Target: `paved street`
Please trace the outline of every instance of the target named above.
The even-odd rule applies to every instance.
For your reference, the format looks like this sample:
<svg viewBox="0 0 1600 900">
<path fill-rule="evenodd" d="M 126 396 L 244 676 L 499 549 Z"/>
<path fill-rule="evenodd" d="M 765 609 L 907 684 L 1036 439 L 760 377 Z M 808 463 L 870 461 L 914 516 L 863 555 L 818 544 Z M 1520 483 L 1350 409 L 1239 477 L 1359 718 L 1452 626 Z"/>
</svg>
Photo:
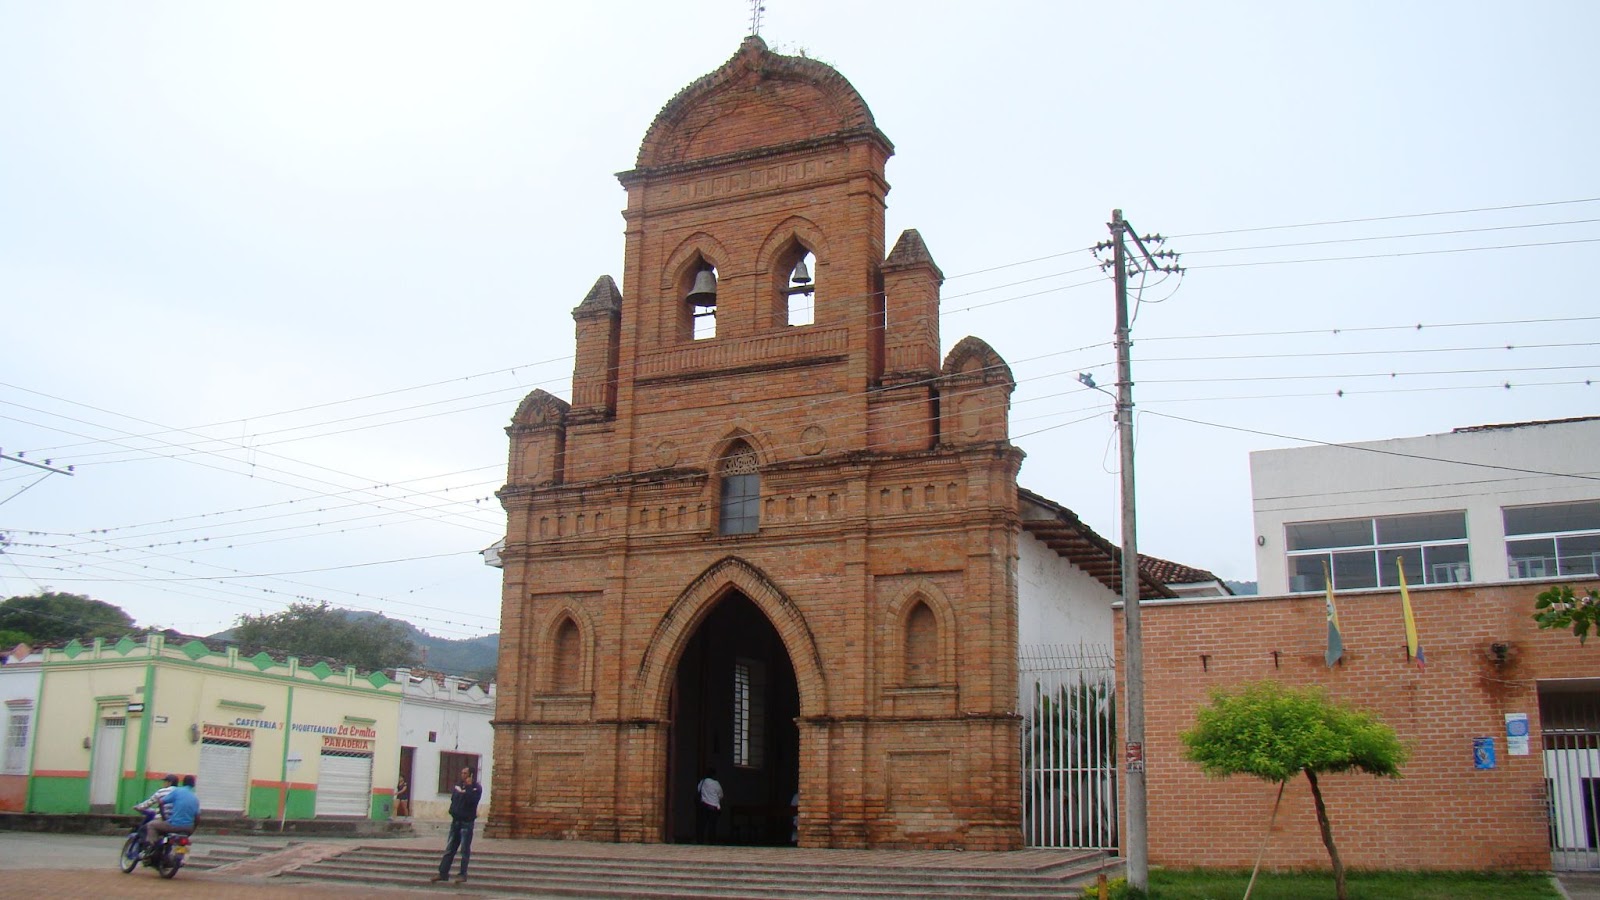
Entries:
<svg viewBox="0 0 1600 900">
<path fill-rule="evenodd" d="M 287 879 L 235 876 L 185 869 L 170 881 L 159 878 L 154 869 L 140 868 L 126 875 L 116 867 L 123 837 L 11 832 L 0 832 L 0 858 L 9 861 L 5 877 L 8 894 L 76 898 L 206 897 L 247 898 L 254 900 L 291 900 L 295 898 L 340 897 L 361 900 L 432 892 L 424 886 L 415 891 L 393 889 L 371 890 Z"/>
<path fill-rule="evenodd" d="M 11 832 L 0 832 L 0 857 L 10 864 L 5 877 L 9 894 L 93 899 L 162 897 L 247 898 L 254 900 L 295 900 L 299 898 L 341 897 L 350 900 L 429 895 L 452 890 L 452 886 L 370 889 L 284 877 L 269 877 L 251 873 L 249 863 L 225 873 L 185 869 L 170 881 L 160 879 L 153 870 L 141 868 L 126 876 L 116 867 L 122 837 Z M 1559 880 L 1571 900 L 1600 900 L 1600 873 L 1569 874 Z M 414 847 L 420 855 L 437 853 L 438 842 L 432 836 L 393 842 L 395 846 Z M 317 838 L 316 845 L 373 843 L 371 838 Z M 621 856 L 634 855 L 640 848 L 624 845 L 606 845 Z M 250 843 L 253 838 L 228 837 L 230 843 Z M 517 843 L 484 840 L 478 846 Z M 726 848 L 694 848 L 712 854 Z"/>
</svg>

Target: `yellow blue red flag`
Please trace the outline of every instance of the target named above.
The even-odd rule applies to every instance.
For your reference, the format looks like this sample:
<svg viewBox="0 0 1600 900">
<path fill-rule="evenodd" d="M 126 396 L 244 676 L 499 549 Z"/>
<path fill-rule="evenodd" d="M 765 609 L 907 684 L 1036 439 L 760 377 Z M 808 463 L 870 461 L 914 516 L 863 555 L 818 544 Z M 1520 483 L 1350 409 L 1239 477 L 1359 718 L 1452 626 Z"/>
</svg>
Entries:
<svg viewBox="0 0 1600 900">
<path fill-rule="evenodd" d="M 1399 585 L 1402 604 L 1408 655 L 1415 662 L 1419 669 L 1425 667 L 1424 653 L 1419 640 L 1405 576 L 1403 557 L 1397 557 L 1396 562 L 1399 578 Z"/>
</svg>

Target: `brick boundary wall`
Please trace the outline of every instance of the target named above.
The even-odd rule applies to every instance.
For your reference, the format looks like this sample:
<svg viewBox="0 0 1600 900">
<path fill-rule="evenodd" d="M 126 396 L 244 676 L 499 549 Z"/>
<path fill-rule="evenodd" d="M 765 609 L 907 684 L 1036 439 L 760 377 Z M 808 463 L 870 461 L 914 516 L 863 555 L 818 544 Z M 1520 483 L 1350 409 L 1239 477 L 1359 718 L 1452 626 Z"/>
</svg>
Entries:
<svg viewBox="0 0 1600 900">
<path fill-rule="evenodd" d="M 1213 780 L 1182 758 L 1180 738 L 1212 691 L 1272 677 L 1291 685 L 1323 684 L 1332 698 L 1373 712 L 1395 730 L 1412 753 L 1399 781 L 1346 773 L 1321 779 L 1337 846 L 1347 867 L 1384 869 L 1549 869 L 1550 861 L 1537 683 L 1549 679 L 1600 678 L 1600 645 L 1583 645 L 1569 632 L 1541 632 L 1531 620 L 1534 597 L 1550 584 L 1537 582 L 1449 588 L 1413 588 L 1410 595 L 1427 666 L 1421 671 L 1407 661 L 1399 592 L 1368 591 L 1337 596 L 1346 658 L 1332 670 L 1325 665 L 1326 631 L 1323 595 L 1155 603 L 1142 606 L 1147 728 L 1146 737 L 1150 862 L 1163 866 L 1249 867 L 1261 846 L 1277 786 L 1244 776 Z M 1303 776 L 1289 783 L 1264 864 L 1279 869 L 1328 867 L 1308 785 Z M 1531 729 L 1529 755 L 1507 753 L 1504 714 L 1527 713 Z M 1497 768 L 1482 771 L 1474 765 L 1473 738 L 1495 737 Z M 1496 664 L 1490 646 L 1509 643 L 1508 661 Z M 1122 624 L 1119 610 L 1117 631 L 1120 684 Z"/>
</svg>

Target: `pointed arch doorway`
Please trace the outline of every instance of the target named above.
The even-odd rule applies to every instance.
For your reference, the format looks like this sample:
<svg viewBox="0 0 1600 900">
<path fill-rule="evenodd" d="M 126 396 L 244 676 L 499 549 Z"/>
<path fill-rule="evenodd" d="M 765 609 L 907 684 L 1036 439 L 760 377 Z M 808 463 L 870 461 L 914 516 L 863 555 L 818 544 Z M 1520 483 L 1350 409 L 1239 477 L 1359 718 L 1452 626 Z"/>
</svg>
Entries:
<svg viewBox="0 0 1600 900">
<path fill-rule="evenodd" d="M 684 647 L 672 682 L 666 792 L 666 839 L 684 844 L 694 841 L 696 785 L 711 767 L 726 793 L 715 839 L 721 843 L 787 845 L 793 832 L 790 805 L 799 785 L 799 737 L 795 721 L 801 710 L 795 670 L 780 635 L 760 608 L 739 590 L 728 591 L 704 617 Z"/>
</svg>

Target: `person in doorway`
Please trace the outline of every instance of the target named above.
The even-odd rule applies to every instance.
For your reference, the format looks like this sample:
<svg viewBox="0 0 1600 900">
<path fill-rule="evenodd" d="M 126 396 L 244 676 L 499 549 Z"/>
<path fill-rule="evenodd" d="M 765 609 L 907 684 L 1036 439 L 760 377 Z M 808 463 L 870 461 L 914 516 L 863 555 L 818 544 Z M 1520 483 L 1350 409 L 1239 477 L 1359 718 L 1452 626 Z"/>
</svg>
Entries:
<svg viewBox="0 0 1600 900">
<path fill-rule="evenodd" d="M 474 769 L 465 766 L 460 772 L 460 779 L 452 788 L 450 809 L 451 823 L 447 844 L 437 875 L 430 879 L 433 883 L 447 881 L 458 847 L 461 854 L 461 864 L 457 883 L 465 883 L 468 879 L 468 870 L 477 810 L 482 794 L 482 786 L 476 782 Z"/>
<path fill-rule="evenodd" d="M 407 817 L 411 816 L 410 807 L 410 792 L 409 783 L 402 773 L 398 778 L 396 792 L 395 815 L 399 817 Z"/>
<path fill-rule="evenodd" d="M 799 793 L 797 789 L 792 796 L 790 807 L 790 811 L 792 816 L 790 842 L 791 845 L 798 846 L 798 829 Z"/>
<path fill-rule="evenodd" d="M 145 855 L 150 857 L 162 834 L 192 834 L 200 806 L 195 787 L 196 782 L 193 775 L 183 777 L 181 784 L 171 789 L 161 801 L 164 818 L 153 819 L 145 826 Z"/>
<path fill-rule="evenodd" d="M 715 842 L 717 823 L 724 797 L 724 790 L 716 778 L 716 768 L 708 767 L 705 775 L 697 786 L 696 827 L 696 843 L 711 843 Z"/>
</svg>

